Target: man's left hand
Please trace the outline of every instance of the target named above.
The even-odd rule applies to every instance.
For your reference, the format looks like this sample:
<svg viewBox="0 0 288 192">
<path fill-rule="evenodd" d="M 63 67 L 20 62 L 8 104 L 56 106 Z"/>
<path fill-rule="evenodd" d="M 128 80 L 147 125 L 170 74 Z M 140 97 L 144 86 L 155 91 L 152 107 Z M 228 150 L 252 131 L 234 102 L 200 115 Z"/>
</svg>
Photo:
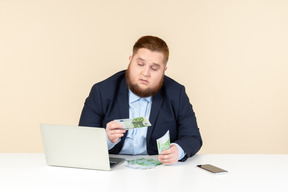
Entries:
<svg viewBox="0 0 288 192">
<path fill-rule="evenodd" d="M 176 145 L 171 144 L 170 146 L 171 146 L 170 148 L 164 151 L 161 152 L 163 153 L 158 156 L 158 159 L 161 163 L 169 165 L 169 164 L 173 164 L 177 162 L 178 162 L 178 149 Z"/>
</svg>

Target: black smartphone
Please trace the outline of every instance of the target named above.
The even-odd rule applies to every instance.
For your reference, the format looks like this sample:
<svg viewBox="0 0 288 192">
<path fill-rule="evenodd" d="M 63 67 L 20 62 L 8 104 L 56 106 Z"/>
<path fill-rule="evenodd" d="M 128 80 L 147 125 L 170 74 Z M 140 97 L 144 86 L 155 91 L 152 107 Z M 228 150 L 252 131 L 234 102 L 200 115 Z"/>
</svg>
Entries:
<svg viewBox="0 0 288 192">
<path fill-rule="evenodd" d="M 210 164 L 204 164 L 202 165 L 197 165 L 197 167 L 201 168 L 215 174 L 224 174 L 229 172 L 225 170 L 217 167 Z"/>
</svg>

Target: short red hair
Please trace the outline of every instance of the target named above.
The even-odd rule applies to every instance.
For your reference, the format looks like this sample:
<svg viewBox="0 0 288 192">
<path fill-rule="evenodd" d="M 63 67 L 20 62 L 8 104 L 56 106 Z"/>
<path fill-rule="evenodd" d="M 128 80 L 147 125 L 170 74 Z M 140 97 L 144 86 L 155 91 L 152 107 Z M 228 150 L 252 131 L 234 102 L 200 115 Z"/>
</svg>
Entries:
<svg viewBox="0 0 288 192">
<path fill-rule="evenodd" d="M 155 51 L 163 53 L 164 57 L 164 63 L 167 64 L 169 57 L 169 49 L 165 41 L 158 37 L 154 36 L 142 36 L 142 37 L 138 39 L 138 41 L 134 44 L 133 49 L 133 55 L 135 55 L 140 48 L 145 48 L 151 51 Z"/>
</svg>

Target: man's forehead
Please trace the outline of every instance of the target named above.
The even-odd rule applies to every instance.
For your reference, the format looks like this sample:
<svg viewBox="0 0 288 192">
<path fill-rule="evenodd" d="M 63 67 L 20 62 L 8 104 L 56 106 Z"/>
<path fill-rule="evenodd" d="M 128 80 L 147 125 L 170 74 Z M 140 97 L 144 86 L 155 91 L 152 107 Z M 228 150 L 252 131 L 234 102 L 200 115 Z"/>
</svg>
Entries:
<svg viewBox="0 0 288 192">
<path fill-rule="evenodd" d="M 139 61 L 147 62 L 158 65 L 164 65 L 164 57 L 163 53 L 156 51 L 151 51 L 147 49 L 141 50 L 140 48 L 135 55 L 132 57 L 135 57 L 136 60 Z"/>
</svg>

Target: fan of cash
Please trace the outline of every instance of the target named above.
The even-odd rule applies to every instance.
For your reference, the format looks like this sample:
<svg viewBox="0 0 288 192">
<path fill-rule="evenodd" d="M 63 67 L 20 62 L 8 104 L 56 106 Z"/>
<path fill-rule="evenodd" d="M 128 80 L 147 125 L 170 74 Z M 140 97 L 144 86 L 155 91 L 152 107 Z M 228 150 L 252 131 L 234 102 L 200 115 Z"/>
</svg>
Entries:
<svg viewBox="0 0 288 192">
<path fill-rule="evenodd" d="M 138 169 L 150 169 L 162 164 L 160 161 L 153 159 L 141 158 L 137 158 L 139 159 L 131 160 L 126 160 L 127 163 L 126 166 L 131 168 Z"/>
</svg>

